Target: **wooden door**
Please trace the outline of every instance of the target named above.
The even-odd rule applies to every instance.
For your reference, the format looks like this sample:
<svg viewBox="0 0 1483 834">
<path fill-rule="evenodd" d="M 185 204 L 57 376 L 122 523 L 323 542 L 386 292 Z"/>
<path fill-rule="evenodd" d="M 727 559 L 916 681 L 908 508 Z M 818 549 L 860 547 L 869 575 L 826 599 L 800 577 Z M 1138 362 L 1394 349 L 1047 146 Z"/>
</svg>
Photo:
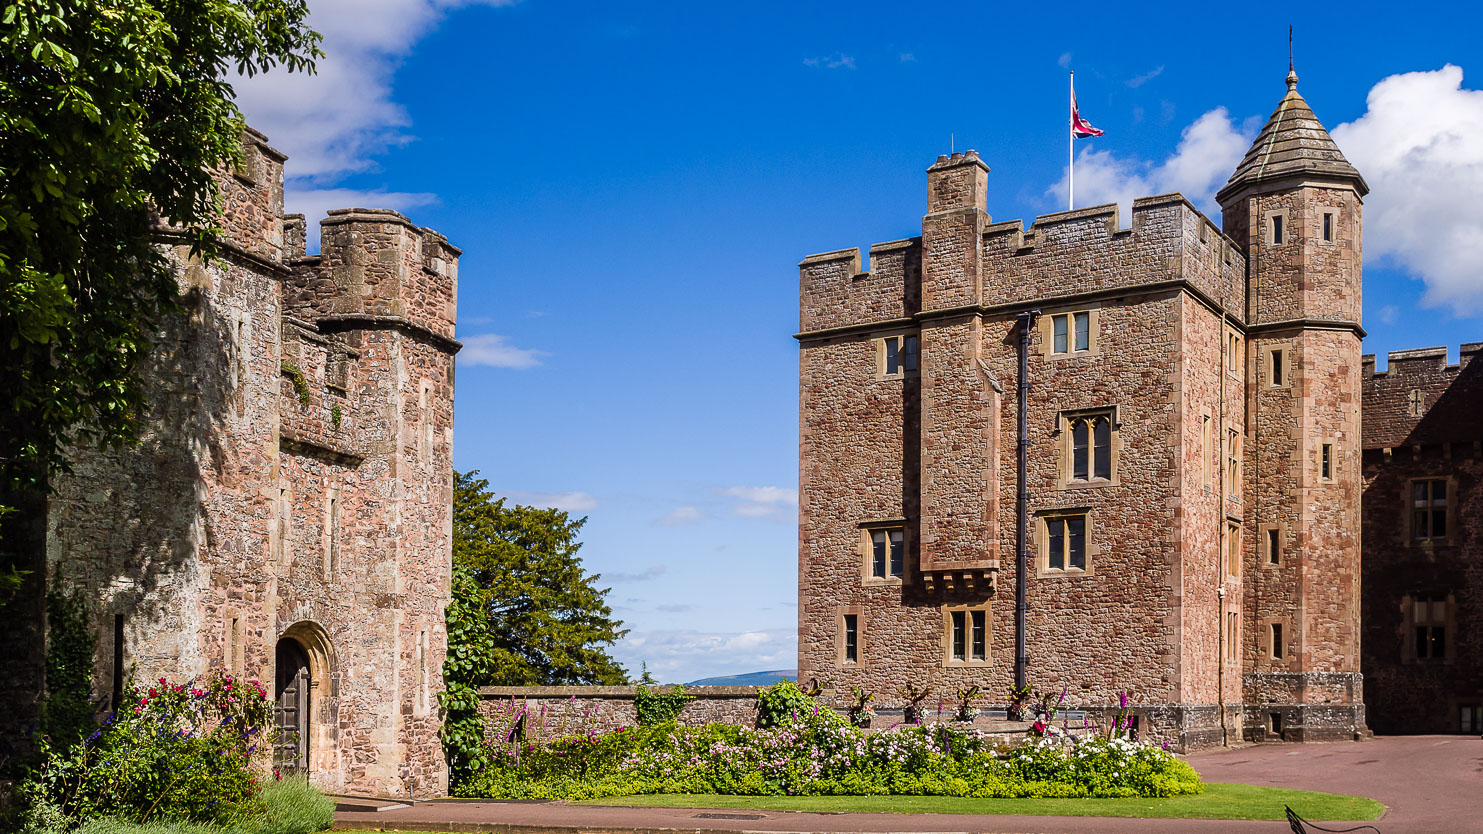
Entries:
<svg viewBox="0 0 1483 834">
<path fill-rule="evenodd" d="M 306 774 L 308 769 L 310 670 L 307 655 L 298 642 L 289 637 L 279 641 L 276 654 L 275 725 L 277 736 L 274 751 L 274 766 L 281 775 Z"/>
</svg>

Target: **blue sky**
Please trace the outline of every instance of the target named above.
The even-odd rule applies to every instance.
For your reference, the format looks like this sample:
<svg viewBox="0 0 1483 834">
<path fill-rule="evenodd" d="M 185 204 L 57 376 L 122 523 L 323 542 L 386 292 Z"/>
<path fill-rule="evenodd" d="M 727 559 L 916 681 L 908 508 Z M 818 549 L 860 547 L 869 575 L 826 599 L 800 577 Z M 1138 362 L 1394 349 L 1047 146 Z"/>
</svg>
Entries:
<svg viewBox="0 0 1483 834">
<path fill-rule="evenodd" d="M 588 517 L 583 554 L 632 632 L 614 651 L 636 673 L 642 660 L 664 681 L 794 666 L 796 611 L 797 265 L 805 254 L 919 235 L 927 165 L 951 147 L 977 149 L 991 167 L 988 211 L 1000 221 L 1064 209 L 1067 69 L 1075 69 L 1082 114 L 1107 135 L 1077 143 L 1078 206 L 1179 189 L 1212 214 L 1211 198 L 1285 90 L 1288 24 L 1295 25 L 1299 89 L 1373 188 L 1366 202 L 1366 352 L 1445 344 L 1483 340 L 1483 102 L 1478 10 L 1397 15 L 1392 4 L 1245 9 L 1193 4 L 672 3 L 440 0 L 310 0 L 329 55 L 313 80 L 274 73 L 239 86 L 244 112 L 289 158 L 289 207 L 315 215 L 340 204 L 396 207 L 462 246 L 455 466 L 477 470 L 517 501 L 563 506 Z"/>
</svg>

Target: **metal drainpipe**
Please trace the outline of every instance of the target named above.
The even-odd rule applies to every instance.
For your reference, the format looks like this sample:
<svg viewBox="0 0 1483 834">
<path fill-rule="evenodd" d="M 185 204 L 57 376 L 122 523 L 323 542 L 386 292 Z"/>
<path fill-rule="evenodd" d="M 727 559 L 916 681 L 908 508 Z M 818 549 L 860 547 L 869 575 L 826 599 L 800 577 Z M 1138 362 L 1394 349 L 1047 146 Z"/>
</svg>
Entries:
<svg viewBox="0 0 1483 834">
<path fill-rule="evenodd" d="M 1017 451 L 1017 535 L 1015 685 L 1018 690 L 1026 686 L 1027 667 L 1026 628 L 1027 613 L 1026 584 L 1029 545 L 1027 467 L 1030 442 L 1028 433 L 1029 355 L 1031 344 L 1031 329 L 1040 314 L 1039 310 L 1030 310 L 1018 315 L 1020 334 L 1018 352 L 1018 428 Z"/>
</svg>

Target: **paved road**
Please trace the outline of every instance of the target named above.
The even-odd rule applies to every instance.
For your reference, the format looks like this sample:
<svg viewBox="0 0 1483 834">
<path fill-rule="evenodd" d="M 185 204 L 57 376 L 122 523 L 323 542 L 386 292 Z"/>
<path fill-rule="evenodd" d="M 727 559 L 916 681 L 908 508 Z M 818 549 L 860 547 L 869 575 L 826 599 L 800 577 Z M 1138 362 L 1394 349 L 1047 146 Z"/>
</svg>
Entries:
<svg viewBox="0 0 1483 834">
<path fill-rule="evenodd" d="M 633 834 L 637 832 L 725 832 L 911 832 L 915 834 L 978 832 L 1055 834 L 1197 832 L 1287 832 L 1285 822 L 1260 822 L 1016 816 L 859 814 L 585 806 L 545 803 L 434 801 L 386 811 L 347 811 L 336 814 L 337 827 L 528 834 Z M 1192 754 L 1190 761 L 1207 780 L 1270 785 L 1369 796 L 1387 804 L 1387 814 L 1374 824 L 1384 834 L 1483 833 L 1483 740 L 1465 736 L 1408 736 L 1380 738 L 1366 742 L 1305 745 L 1267 745 Z M 1350 828 L 1360 823 L 1325 823 L 1331 829 Z"/>
</svg>

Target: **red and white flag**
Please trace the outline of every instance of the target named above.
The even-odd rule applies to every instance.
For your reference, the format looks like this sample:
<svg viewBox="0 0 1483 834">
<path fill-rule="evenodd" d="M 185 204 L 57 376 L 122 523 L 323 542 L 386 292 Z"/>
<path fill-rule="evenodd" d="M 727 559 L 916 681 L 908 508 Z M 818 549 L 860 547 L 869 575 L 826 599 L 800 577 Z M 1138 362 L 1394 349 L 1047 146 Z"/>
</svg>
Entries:
<svg viewBox="0 0 1483 834">
<path fill-rule="evenodd" d="M 1071 106 L 1070 129 L 1073 138 L 1089 138 L 1103 135 L 1104 131 L 1096 128 L 1080 116 L 1074 92 L 1074 77 L 1071 92 Z"/>
</svg>

